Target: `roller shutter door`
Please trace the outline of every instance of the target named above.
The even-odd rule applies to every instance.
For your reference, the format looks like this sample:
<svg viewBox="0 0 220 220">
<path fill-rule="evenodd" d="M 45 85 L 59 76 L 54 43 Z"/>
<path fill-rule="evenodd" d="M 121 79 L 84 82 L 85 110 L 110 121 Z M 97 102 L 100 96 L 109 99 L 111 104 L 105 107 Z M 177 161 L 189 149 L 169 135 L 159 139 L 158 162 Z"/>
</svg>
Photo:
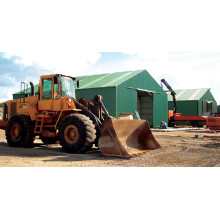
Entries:
<svg viewBox="0 0 220 220">
<path fill-rule="evenodd" d="M 150 126 L 153 126 L 153 103 L 152 96 L 149 95 L 145 93 L 143 94 L 138 94 L 137 108 L 138 112 L 140 115 L 141 119 L 146 120 L 148 120 Z"/>
</svg>

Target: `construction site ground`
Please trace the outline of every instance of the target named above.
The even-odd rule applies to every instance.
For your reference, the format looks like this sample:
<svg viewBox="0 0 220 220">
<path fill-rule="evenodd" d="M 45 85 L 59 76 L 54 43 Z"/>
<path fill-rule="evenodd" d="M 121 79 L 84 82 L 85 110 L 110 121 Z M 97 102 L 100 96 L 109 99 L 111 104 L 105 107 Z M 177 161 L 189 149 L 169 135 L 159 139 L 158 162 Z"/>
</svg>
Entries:
<svg viewBox="0 0 220 220">
<path fill-rule="evenodd" d="M 121 167 L 220 167 L 220 134 L 214 134 L 203 130 L 198 132 L 194 130 L 188 131 L 162 132 L 153 132 L 156 139 L 161 145 L 161 149 L 154 150 L 137 157 L 129 159 L 126 159 L 114 157 L 108 157 L 103 155 L 94 147 L 92 151 L 85 154 L 71 154 L 64 152 L 59 144 L 55 145 L 43 145 L 39 139 L 36 139 L 32 148 L 17 148 L 9 147 L 6 141 L 4 131 L 0 129 L 0 166 L 3 167 L 116 167 L 114 166 Z"/>
</svg>

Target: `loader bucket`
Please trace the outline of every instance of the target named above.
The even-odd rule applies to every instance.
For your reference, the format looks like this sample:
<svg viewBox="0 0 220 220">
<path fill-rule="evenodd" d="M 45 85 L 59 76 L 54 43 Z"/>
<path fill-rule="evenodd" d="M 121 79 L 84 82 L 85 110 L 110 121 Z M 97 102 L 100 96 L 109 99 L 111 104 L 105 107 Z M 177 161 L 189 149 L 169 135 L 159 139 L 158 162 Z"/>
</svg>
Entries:
<svg viewBox="0 0 220 220">
<path fill-rule="evenodd" d="M 149 151 L 160 148 L 160 146 L 152 134 L 149 126 L 147 120 L 128 120 L 106 119 L 103 123 L 101 133 L 98 144 L 100 150 L 104 155 L 113 156 L 126 157 L 128 158 L 137 156 Z"/>
</svg>

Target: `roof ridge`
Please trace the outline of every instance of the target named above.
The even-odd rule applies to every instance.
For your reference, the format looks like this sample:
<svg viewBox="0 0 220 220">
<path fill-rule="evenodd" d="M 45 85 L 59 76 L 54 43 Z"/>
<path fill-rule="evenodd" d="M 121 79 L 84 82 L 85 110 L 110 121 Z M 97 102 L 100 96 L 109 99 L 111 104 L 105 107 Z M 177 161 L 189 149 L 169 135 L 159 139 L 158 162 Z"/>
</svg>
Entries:
<svg viewBox="0 0 220 220">
<path fill-rule="evenodd" d="M 126 81 L 140 73 L 145 72 L 149 73 L 144 69 L 143 70 L 139 70 L 125 71 L 118 72 L 106 73 L 91 75 L 78 76 L 75 78 L 79 78 L 80 82 L 81 80 L 80 87 L 77 89 L 82 89 L 108 87 L 115 87 L 120 85 Z M 21 94 L 20 90 L 19 92 L 13 94 Z M 39 85 L 40 84 L 36 84 L 35 87 Z M 95 85 L 98 84 L 98 86 Z"/>
<path fill-rule="evenodd" d="M 85 81 L 84 82 L 82 78 L 83 83 L 79 88 L 79 89 L 92 88 L 98 88 L 94 85 L 97 83 L 99 84 L 98 89 L 100 87 L 104 88 L 105 87 L 114 87 L 118 86 L 123 83 L 124 83 L 124 80 L 127 80 L 131 78 L 129 77 L 133 77 L 136 75 L 145 71 L 147 70 L 134 70 L 132 71 L 126 71 L 109 73 L 92 75 L 86 75 L 89 77 L 85 77 Z M 87 78 L 87 82 L 86 80 Z M 80 80 L 80 77 L 79 78 Z M 92 80 L 93 79 L 95 80 Z M 106 80 L 107 79 L 109 80 Z"/>
<path fill-rule="evenodd" d="M 105 73 L 95 74 L 88 75 L 78 76 L 75 77 L 84 77 L 97 76 L 109 74 L 114 74 L 118 73 L 116 74 L 123 73 L 132 72 L 141 71 L 145 71 L 145 69 L 142 69 L 138 70 L 133 70 L 127 71 L 129 70 L 118 72 Z"/>
<path fill-rule="evenodd" d="M 188 90 L 196 90 L 207 89 L 207 90 L 212 88 L 197 88 L 195 89 L 172 89 L 175 91 Z M 167 90 L 168 92 L 170 91 L 168 90 Z"/>
<path fill-rule="evenodd" d="M 177 101 L 181 101 L 186 100 L 190 101 L 191 100 L 198 100 L 202 98 L 207 92 L 210 92 L 210 88 L 201 88 L 199 89 L 188 89 L 174 90 L 176 93 L 176 97 Z M 171 91 L 166 91 L 166 92 L 168 96 L 168 101 L 171 101 L 172 99 L 170 92 Z"/>
</svg>

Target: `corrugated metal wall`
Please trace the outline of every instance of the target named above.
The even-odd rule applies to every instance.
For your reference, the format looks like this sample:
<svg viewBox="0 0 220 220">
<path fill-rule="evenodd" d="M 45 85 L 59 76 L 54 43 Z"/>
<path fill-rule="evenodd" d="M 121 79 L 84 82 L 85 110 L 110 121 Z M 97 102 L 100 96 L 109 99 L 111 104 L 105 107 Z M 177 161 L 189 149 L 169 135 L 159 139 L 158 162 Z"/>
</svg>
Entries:
<svg viewBox="0 0 220 220">
<path fill-rule="evenodd" d="M 167 123 L 168 106 L 167 95 L 157 82 L 155 81 L 147 71 L 144 71 L 139 74 L 128 80 L 117 87 L 117 118 L 120 113 L 125 113 L 130 112 L 134 114 L 135 118 L 136 118 L 135 110 L 137 110 L 137 91 L 135 90 L 129 89 L 125 87 L 129 87 L 142 89 L 149 90 L 157 92 L 161 92 L 161 94 L 153 94 L 153 124 L 154 128 L 159 126 L 161 121 L 165 121 Z"/>
<path fill-rule="evenodd" d="M 137 118 L 135 112 L 137 109 L 137 91 L 132 89 L 128 89 L 127 87 L 131 87 L 159 92 L 162 94 L 153 94 L 153 127 L 159 127 L 161 121 L 165 121 L 167 124 L 167 118 L 168 106 L 167 95 L 164 91 L 159 85 L 150 75 L 147 71 L 142 71 L 142 72 L 116 87 L 104 88 L 76 89 L 76 95 L 77 99 L 84 97 L 91 99 L 93 99 L 95 95 L 99 94 L 103 96 L 103 101 L 110 114 L 115 117 L 118 117 L 120 113 L 133 113 L 135 118 Z"/>
<path fill-rule="evenodd" d="M 199 100 L 198 107 L 198 115 L 201 116 L 203 115 L 203 101 L 210 101 L 214 103 L 212 112 L 215 113 L 217 112 L 217 103 L 212 94 L 210 91 L 207 91 L 203 97 Z"/>
<path fill-rule="evenodd" d="M 198 101 L 192 100 L 189 100 L 185 101 L 178 101 L 177 104 L 177 113 L 181 113 L 185 116 L 197 116 L 198 114 Z M 174 105 L 173 102 L 169 102 L 168 105 L 169 110 L 173 110 L 174 109 Z"/>
<path fill-rule="evenodd" d="M 93 99 L 95 95 L 101 95 L 103 98 L 103 102 L 106 108 L 109 112 L 109 114 L 115 117 L 116 117 L 116 89 L 115 87 L 111 87 L 109 88 L 100 88 L 82 89 L 76 89 L 76 97 L 77 99 L 82 98 L 87 98 L 92 100 Z"/>
<path fill-rule="evenodd" d="M 177 113 L 181 113 L 185 116 L 202 116 L 203 114 L 203 101 L 205 100 L 210 101 L 214 103 L 213 108 L 214 113 L 218 112 L 217 111 L 217 104 L 210 90 L 206 90 L 208 91 L 198 100 L 193 100 L 177 101 Z M 168 109 L 173 111 L 174 107 L 173 101 L 169 101 L 168 104 Z"/>
</svg>

